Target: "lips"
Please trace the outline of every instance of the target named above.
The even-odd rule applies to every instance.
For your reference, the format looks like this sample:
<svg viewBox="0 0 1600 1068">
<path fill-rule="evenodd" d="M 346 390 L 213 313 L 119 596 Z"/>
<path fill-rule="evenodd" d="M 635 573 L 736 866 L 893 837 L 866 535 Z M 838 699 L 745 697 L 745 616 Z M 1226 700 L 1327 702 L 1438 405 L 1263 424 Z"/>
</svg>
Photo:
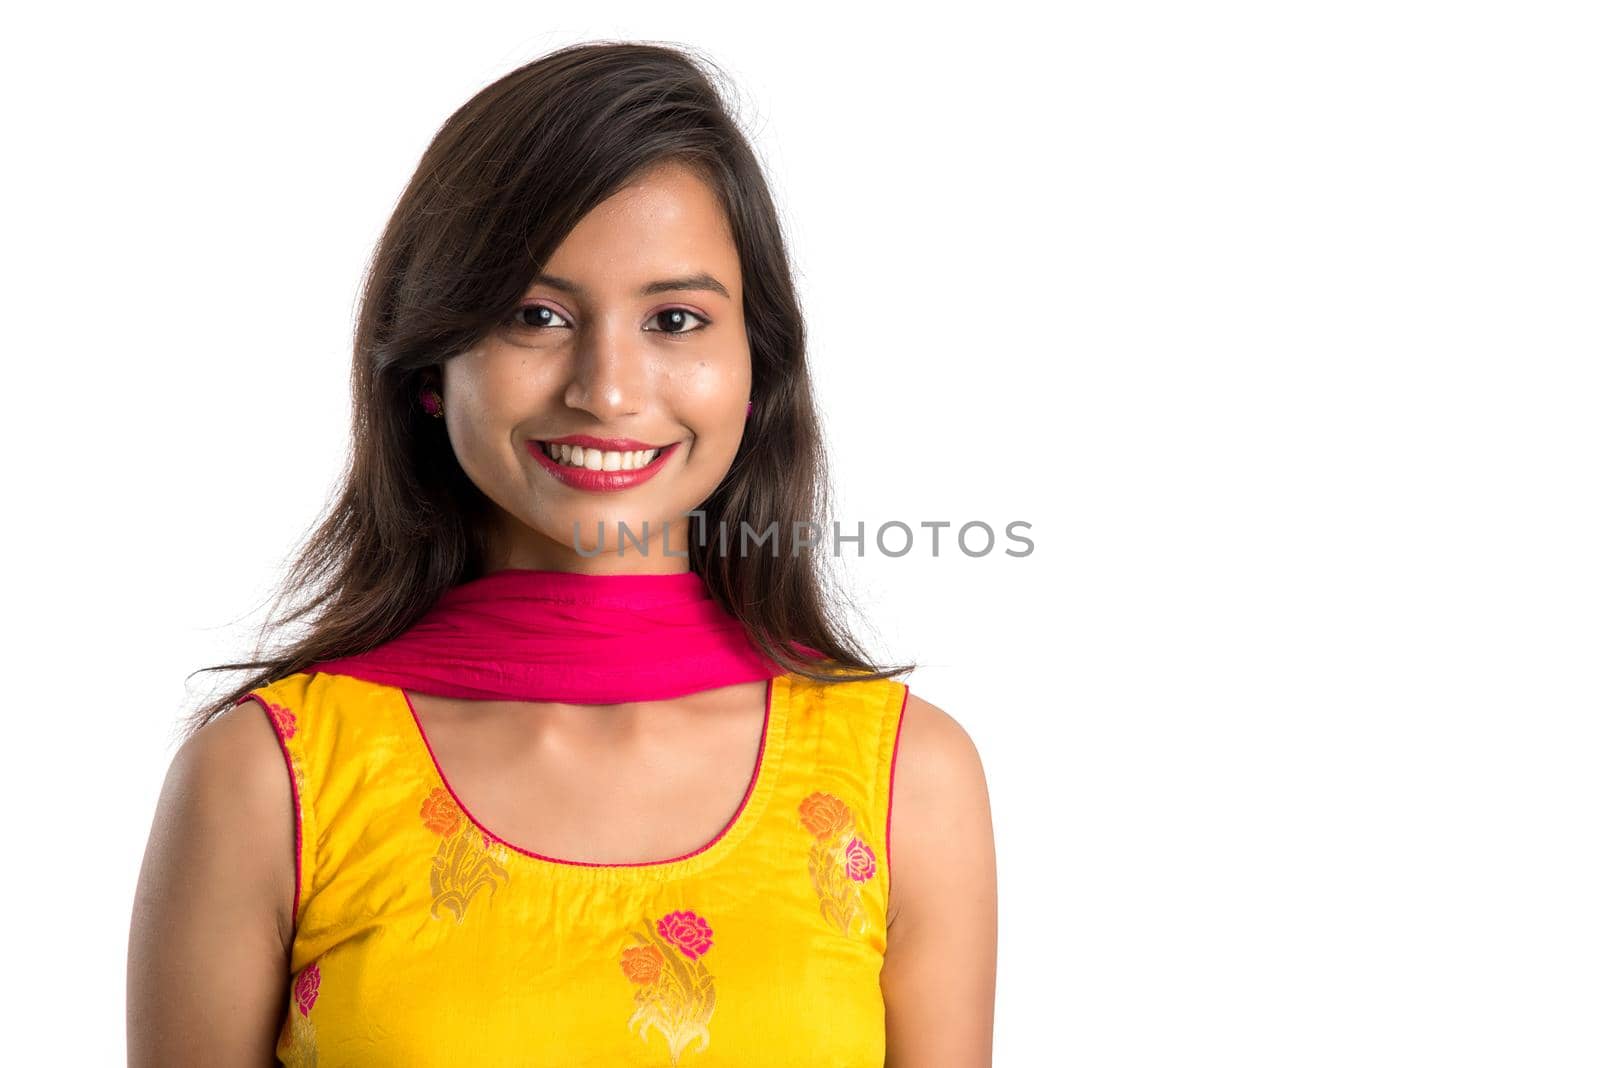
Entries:
<svg viewBox="0 0 1600 1068">
<path fill-rule="evenodd" d="M 527 441 L 527 448 L 539 465 L 565 486 L 592 492 L 612 492 L 637 486 L 654 477 L 677 450 L 679 443 L 657 446 L 625 439 L 602 439 L 584 435 L 573 435 L 548 442 L 611 451 L 634 451 L 653 448 L 661 449 L 655 458 L 643 467 L 631 469 L 596 470 L 560 463 L 549 456 L 545 448 L 547 442 Z"/>
<path fill-rule="evenodd" d="M 625 438 L 602 438 L 584 434 L 576 434 L 558 438 L 545 440 L 545 444 L 564 444 L 607 451 L 623 452 L 665 448 L 665 445 L 653 444 Z"/>
</svg>

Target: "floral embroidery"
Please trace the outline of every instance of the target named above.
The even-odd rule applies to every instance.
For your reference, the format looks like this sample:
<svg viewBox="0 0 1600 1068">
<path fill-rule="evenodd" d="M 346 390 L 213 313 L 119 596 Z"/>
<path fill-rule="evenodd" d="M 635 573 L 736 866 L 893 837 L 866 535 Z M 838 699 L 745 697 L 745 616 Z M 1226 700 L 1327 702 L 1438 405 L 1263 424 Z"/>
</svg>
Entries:
<svg viewBox="0 0 1600 1068">
<path fill-rule="evenodd" d="M 691 911 L 675 911 L 657 922 L 658 933 L 676 946 L 691 960 L 697 959 L 710 950 L 712 932 L 706 921 Z"/>
<path fill-rule="evenodd" d="M 698 1037 L 701 1041 L 695 1052 L 703 1052 L 709 1045 L 709 1024 L 715 1005 L 714 979 L 702 959 L 712 947 L 712 931 L 706 920 L 690 910 L 668 912 L 652 926 L 646 922 L 632 932 L 635 944 L 622 950 L 620 964 L 625 975 L 636 987 L 634 997 L 636 1008 L 628 1022 L 630 1033 L 637 1027 L 640 1039 L 648 1043 L 651 1026 L 659 1030 L 666 1040 L 674 1066 L 688 1043 Z"/>
<path fill-rule="evenodd" d="M 296 728 L 296 719 L 292 711 L 282 706 L 269 701 L 264 701 L 266 711 L 273 721 L 280 734 L 286 739 L 294 736 Z"/>
<path fill-rule="evenodd" d="M 320 986 L 320 969 L 317 962 L 312 962 L 296 976 L 291 988 L 291 1003 L 278 1039 L 278 1057 L 290 1068 L 317 1065 L 317 1056 L 314 1027 L 310 1018 L 310 1013 L 317 999 Z"/>
<path fill-rule="evenodd" d="M 442 786 L 433 789 L 421 806 L 420 816 L 425 826 L 439 836 L 441 840 L 432 862 L 430 884 L 433 901 L 430 911 L 434 918 L 440 918 L 439 910 L 441 906 L 454 913 L 458 924 L 462 922 L 469 902 L 478 891 L 487 885 L 491 897 L 498 886 L 510 877 L 504 863 L 509 858 L 506 847 L 471 824 L 448 791 Z"/>
<path fill-rule="evenodd" d="M 293 992 L 296 1005 L 303 1016 L 308 1016 L 315 1003 L 320 989 L 320 969 L 315 961 L 301 972 L 295 983 Z"/>
<path fill-rule="evenodd" d="M 871 848 L 859 839 L 852 837 L 845 847 L 845 862 L 846 872 L 853 881 L 861 882 L 871 878 L 876 872 L 875 856 Z"/>
<path fill-rule="evenodd" d="M 290 709 L 262 697 L 260 699 L 275 729 L 285 743 L 296 734 L 297 727 L 296 716 Z M 296 796 L 305 796 L 305 778 L 299 755 L 295 748 L 285 744 L 284 748 L 287 753 L 290 770 L 294 780 Z"/>
<path fill-rule="evenodd" d="M 875 853 L 865 841 L 852 809 L 836 796 L 818 790 L 809 795 L 799 806 L 800 820 L 816 840 L 810 852 L 808 868 L 820 902 L 822 916 L 847 936 L 860 916 L 859 934 L 866 932 L 868 923 L 862 904 L 861 884 L 874 877 L 877 869 Z"/>
<path fill-rule="evenodd" d="M 464 821 L 464 815 L 448 792 L 443 787 L 436 787 L 423 803 L 421 814 L 424 824 L 431 830 L 443 837 L 453 836 Z"/>
</svg>

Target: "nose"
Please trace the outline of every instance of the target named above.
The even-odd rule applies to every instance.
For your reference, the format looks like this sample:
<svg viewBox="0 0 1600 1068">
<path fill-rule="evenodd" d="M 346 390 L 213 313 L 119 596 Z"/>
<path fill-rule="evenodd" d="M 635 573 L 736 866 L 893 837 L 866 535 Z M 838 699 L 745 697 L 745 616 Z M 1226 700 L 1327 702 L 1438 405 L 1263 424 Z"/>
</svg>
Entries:
<svg viewBox="0 0 1600 1068">
<path fill-rule="evenodd" d="M 589 412 L 602 424 L 623 416 L 638 414 L 642 410 L 649 381 L 649 358 L 644 337 L 635 336 L 625 327 L 600 323 L 580 340 L 570 379 L 564 391 L 564 400 L 568 406 Z"/>
</svg>

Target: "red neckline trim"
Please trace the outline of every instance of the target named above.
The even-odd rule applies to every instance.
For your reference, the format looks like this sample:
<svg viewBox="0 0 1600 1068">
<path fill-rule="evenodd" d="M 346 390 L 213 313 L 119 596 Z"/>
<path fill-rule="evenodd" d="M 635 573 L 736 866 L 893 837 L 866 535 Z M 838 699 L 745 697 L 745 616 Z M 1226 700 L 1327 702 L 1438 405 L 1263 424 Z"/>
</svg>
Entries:
<svg viewBox="0 0 1600 1068">
<path fill-rule="evenodd" d="M 454 789 L 439 762 L 409 694 L 402 688 L 398 688 L 410 713 L 412 722 L 426 749 L 435 776 L 448 792 L 465 818 L 484 835 L 515 852 L 540 861 L 573 867 L 596 868 L 644 868 L 659 867 L 685 861 L 710 849 L 729 835 L 739 824 L 769 762 L 769 741 L 777 678 L 767 679 L 766 706 L 756 762 L 740 803 L 732 817 L 710 841 L 690 852 L 669 859 L 637 862 L 601 862 L 579 861 L 545 855 L 516 845 L 485 826 L 465 805 Z"/>
</svg>

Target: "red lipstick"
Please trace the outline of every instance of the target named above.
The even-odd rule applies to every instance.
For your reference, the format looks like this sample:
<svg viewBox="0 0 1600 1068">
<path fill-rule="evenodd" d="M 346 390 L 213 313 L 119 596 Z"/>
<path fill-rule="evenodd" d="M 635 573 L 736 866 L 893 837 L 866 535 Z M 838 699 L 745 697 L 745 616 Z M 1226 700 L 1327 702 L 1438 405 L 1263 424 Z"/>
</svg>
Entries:
<svg viewBox="0 0 1600 1068">
<path fill-rule="evenodd" d="M 576 434 L 554 439 L 547 439 L 546 444 L 566 444 L 605 451 L 640 451 L 650 449 L 663 449 L 667 446 L 641 442 L 633 439 L 619 438 L 601 438 L 585 434 Z"/>
<path fill-rule="evenodd" d="M 545 441 L 529 440 L 526 446 L 539 464 L 554 477 L 572 488 L 598 492 L 616 491 L 639 485 L 653 477 L 680 443 L 676 442 L 663 446 L 619 438 L 599 438 L 589 435 L 578 434 Z M 658 453 L 645 467 L 626 470 L 593 470 L 559 462 L 551 458 L 545 449 L 545 444 L 568 444 L 590 450 L 623 452 L 658 449 Z"/>
</svg>

